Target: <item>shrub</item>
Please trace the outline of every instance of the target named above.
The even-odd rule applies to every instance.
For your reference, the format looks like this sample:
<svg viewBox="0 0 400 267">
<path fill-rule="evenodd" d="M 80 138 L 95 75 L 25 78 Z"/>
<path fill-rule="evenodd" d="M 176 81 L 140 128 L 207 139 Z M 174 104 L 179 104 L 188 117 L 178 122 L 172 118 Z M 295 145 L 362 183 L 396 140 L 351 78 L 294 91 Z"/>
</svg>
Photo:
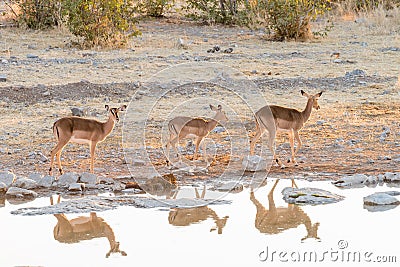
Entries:
<svg viewBox="0 0 400 267">
<path fill-rule="evenodd" d="M 139 13 L 147 16 L 156 17 L 162 17 L 166 11 L 172 7 L 175 1 L 173 0 L 136 0 L 134 5 L 136 5 L 136 8 Z"/>
<path fill-rule="evenodd" d="M 116 47 L 126 46 L 129 37 L 138 35 L 140 33 L 135 26 L 135 21 L 132 7 L 128 4 L 126 0 L 110 0 L 106 1 L 100 0 L 63 0 L 64 2 L 65 14 L 67 18 L 67 24 L 72 34 L 83 38 L 82 45 L 87 46 Z"/>
<path fill-rule="evenodd" d="M 245 0 L 186 0 L 186 5 L 184 8 L 187 13 L 187 16 L 194 19 L 203 21 L 211 24 L 215 23 L 230 24 L 243 24 L 246 18 L 243 7 Z"/>
<path fill-rule="evenodd" d="M 61 0 L 14 0 L 9 3 L 5 3 L 12 9 L 12 11 L 16 16 L 16 20 L 19 25 L 24 25 L 29 28 L 34 29 L 44 29 L 59 25 L 62 23 Z"/>
<path fill-rule="evenodd" d="M 274 36 L 277 40 L 292 39 L 307 39 L 313 36 L 311 29 L 311 21 L 329 10 L 329 6 L 330 0 L 318 0 L 314 1 L 310 0 L 265 0 L 259 2 L 261 12 L 263 12 L 268 28 L 273 31 Z M 323 35 L 331 28 L 328 27 L 314 34 Z"/>
</svg>

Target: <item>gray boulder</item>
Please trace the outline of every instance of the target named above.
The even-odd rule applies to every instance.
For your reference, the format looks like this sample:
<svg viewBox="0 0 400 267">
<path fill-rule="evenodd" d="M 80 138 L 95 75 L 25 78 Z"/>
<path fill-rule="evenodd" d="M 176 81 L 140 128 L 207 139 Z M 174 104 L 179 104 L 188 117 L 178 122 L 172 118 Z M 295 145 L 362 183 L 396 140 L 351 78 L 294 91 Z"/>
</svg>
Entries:
<svg viewBox="0 0 400 267">
<path fill-rule="evenodd" d="M 245 157 L 242 162 L 242 169 L 246 171 L 256 172 L 258 171 L 262 171 L 266 170 L 267 163 L 265 159 L 259 156 L 255 155 L 251 156 L 252 155 L 249 155 Z"/>
<path fill-rule="evenodd" d="M 43 175 L 39 173 L 31 173 L 30 175 L 29 173 L 28 179 L 30 179 L 36 181 L 37 183 L 42 179 Z"/>
<path fill-rule="evenodd" d="M 328 191 L 316 188 L 297 188 L 287 187 L 282 190 L 283 198 L 287 203 L 294 204 L 313 204 L 311 205 L 324 204 L 335 203 L 344 199 L 344 197 L 330 192 Z"/>
<path fill-rule="evenodd" d="M 10 172 L 0 172 L 0 182 L 2 182 L 8 187 L 10 187 L 13 182 L 15 182 L 16 177 L 14 173 Z"/>
<path fill-rule="evenodd" d="M 80 178 L 80 182 L 82 183 L 91 184 L 97 184 L 99 183 L 99 179 L 98 179 L 97 175 L 90 173 L 85 173 L 87 172 L 83 173 L 82 174 Z"/>
<path fill-rule="evenodd" d="M 38 186 L 37 182 L 31 179 L 27 178 L 18 178 L 12 185 L 12 186 L 30 190 L 32 189 L 36 189 Z"/>
<path fill-rule="evenodd" d="M 56 177 L 52 176 L 47 175 L 40 179 L 40 181 L 38 183 L 39 186 L 42 187 L 48 188 L 52 187 L 54 182 L 55 182 L 55 178 Z"/>
<path fill-rule="evenodd" d="M 17 198 L 35 198 L 39 195 L 37 193 L 31 190 L 15 187 L 11 187 L 7 190 L 6 197 Z"/>
<path fill-rule="evenodd" d="M 60 176 L 59 177 L 57 181 L 57 185 L 61 187 L 67 187 L 71 184 L 79 182 L 78 181 L 79 177 L 77 173 L 69 172 L 70 173 L 66 173 Z"/>
</svg>

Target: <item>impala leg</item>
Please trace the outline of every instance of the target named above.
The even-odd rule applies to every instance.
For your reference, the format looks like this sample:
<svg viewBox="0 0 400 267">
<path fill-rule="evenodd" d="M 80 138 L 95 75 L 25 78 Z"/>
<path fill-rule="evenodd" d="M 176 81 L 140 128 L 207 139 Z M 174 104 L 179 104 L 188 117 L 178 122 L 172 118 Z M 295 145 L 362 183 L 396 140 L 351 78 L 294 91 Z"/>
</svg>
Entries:
<svg viewBox="0 0 400 267">
<path fill-rule="evenodd" d="M 179 140 L 179 137 L 177 136 L 170 141 L 170 142 L 172 146 L 177 157 L 178 157 L 180 162 L 181 162 L 181 157 L 177 150 L 176 145 Z"/>
<path fill-rule="evenodd" d="M 295 164 L 296 167 L 298 165 L 295 159 L 295 155 L 294 142 L 294 134 L 292 129 L 289 133 L 289 138 L 291 150 L 291 159 L 287 161 L 290 162 L 291 162 Z"/>
<path fill-rule="evenodd" d="M 168 167 L 170 164 L 169 155 L 171 143 L 172 138 L 173 140 L 173 135 L 170 135 L 170 137 L 167 142 L 165 148 L 166 146 L 166 152 L 165 150 L 166 156 L 166 161 Z"/>
<path fill-rule="evenodd" d="M 49 175 L 52 175 L 53 166 L 54 162 L 54 157 L 56 156 L 57 158 L 59 170 L 62 175 L 61 159 L 60 160 L 62 150 L 68 142 L 69 140 L 63 142 L 59 141 L 56 146 L 55 146 L 51 152 L 50 157 L 51 158 L 50 162 Z"/>
<path fill-rule="evenodd" d="M 254 155 L 254 151 L 256 143 L 261 136 L 263 135 L 264 131 L 265 130 L 263 130 L 258 127 L 257 127 L 256 131 L 256 135 L 251 139 L 250 144 L 250 155 Z"/>
<path fill-rule="evenodd" d="M 300 149 L 302 145 L 302 142 L 299 135 L 298 131 L 294 131 L 294 135 L 296 139 L 297 143 L 297 148 L 296 146 L 295 154 L 297 154 L 297 153 Z"/>
<path fill-rule="evenodd" d="M 269 148 L 273 155 L 273 159 L 282 169 L 285 168 L 285 167 L 279 159 L 277 155 L 276 154 L 275 150 L 276 150 L 275 146 L 276 144 L 275 140 L 276 136 L 276 132 L 275 128 L 273 128 L 268 130 L 269 132 L 269 137 L 268 144 Z"/>
<path fill-rule="evenodd" d="M 91 142 L 90 145 L 90 172 L 93 173 L 94 173 L 94 165 L 95 151 L 97 143 L 98 142 Z"/>
<path fill-rule="evenodd" d="M 196 140 L 195 148 L 195 152 L 194 155 L 193 160 L 197 159 L 198 153 L 199 145 L 202 139 L 201 137 L 197 137 Z"/>
</svg>

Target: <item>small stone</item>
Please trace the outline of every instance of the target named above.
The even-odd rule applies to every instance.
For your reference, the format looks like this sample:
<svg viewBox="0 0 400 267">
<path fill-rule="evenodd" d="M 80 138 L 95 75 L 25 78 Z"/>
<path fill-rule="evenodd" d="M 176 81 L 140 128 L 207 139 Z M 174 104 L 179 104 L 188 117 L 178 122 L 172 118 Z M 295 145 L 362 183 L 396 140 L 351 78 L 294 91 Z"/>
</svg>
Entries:
<svg viewBox="0 0 400 267">
<path fill-rule="evenodd" d="M 6 82 L 7 80 L 7 75 L 5 74 L 0 74 L 0 82 Z"/>
<path fill-rule="evenodd" d="M 233 52 L 233 48 L 230 47 L 230 48 L 224 50 L 223 52 L 226 53 L 232 53 Z"/>
<path fill-rule="evenodd" d="M 12 186 L 15 187 L 26 189 L 36 189 L 38 186 L 37 182 L 31 179 L 25 178 L 19 178 L 14 182 Z"/>
<path fill-rule="evenodd" d="M 318 125 L 322 125 L 326 123 L 327 122 L 323 120 L 319 120 L 315 123 Z"/>
<path fill-rule="evenodd" d="M 93 184 L 91 185 L 97 184 L 99 183 L 99 179 L 98 179 L 97 175 L 90 173 L 85 173 L 87 172 L 83 173 L 82 174 L 80 178 L 80 182 L 88 184 Z"/>
<path fill-rule="evenodd" d="M 77 192 L 81 192 L 85 190 L 85 184 L 83 183 L 73 183 L 69 185 L 68 190 L 70 191 Z"/>
<path fill-rule="evenodd" d="M 39 159 L 39 161 L 43 162 L 47 162 L 48 160 L 48 159 L 43 153 L 39 151 L 39 152 L 36 153 L 36 154 Z"/>
<path fill-rule="evenodd" d="M 188 48 L 187 43 L 186 45 L 182 38 L 178 38 L 176 45 L 177 48 L 182 49 L 186 49 Z"/>
<path fill-rule="evenodd" d="M 47 91 L 42 94 L 44 96 L 50 96 L 51 95 L 50 91 Z"/>
<path fill-rule="evenodd" d="M 249 155 L 245 157 L 242 162 L 242 166 L 243 170 L 253 172 L 266 170 L 266 166 L 267 166 L 266 160 L 259 156 L 255 155 L 251 156 Z"/>
<path fill-rule="evenodd" d="M 10 187 L 7 191 L 6 196 L 8 197 L 25 198 L 35 198 L 39 195 L 37 193 L 31 190 L 15 187 Z"/>
<path fill-rule="evenodd" d="M 132 166 L 142 166 L 146 165 L 146 162 L 142 160 L 136 159 L 135 158 L 132 162 Z"/>
<path fill-rule="evenodd" d="M 119 182 L 115 182 L 113 186 L 112 185 L 112 190 L 115 192 L 119 192 L 125 189 L 125 184 L 123 184 Z"/>
<path fill-rule="evenodd" d="M 2 182 L 8 187 L 10 187 L 13 182 L 15 182 L 16 178 L 15 174 L 11 172 L 0 172 L 0 182 Z"/>
<path fill-rule="evenodd" d="M 282 190 L 283 198 L 287 203 L 294 204 L 313 204 L 311 205 L 320 204 L 325 204 L 334 203 L 340 201 L 344 199 L 344 197 L 330 192 L 328 191 L 316 188 L 297 188 L 287 187 Z"/>
<path fill-rule="evenodd" d="M 251 74 L 257 74 L 259 72 L 257 70 L 253 70 L 252 69 Z"/>
<path fill-rule="evenodd" d="M 71 111 L 73 116 L 82 117 L 84 116 L 84 110 L 82 108 L 78 108 L 74 107 L 70 109 L 72 110 Z"/>
<path fill-rule="evenodd" d="M 216 127 L 211 131 L 214 133 L 221 133 L 226 131 L 225 127 L 222 126 L 218 126 Z"/>
<path fill-rule="evenodd" d="M 27 58 L 30 59 L 36 59 L 39 57 L 37 55 L 33 54 L 27 54 Z"/>
</svg>

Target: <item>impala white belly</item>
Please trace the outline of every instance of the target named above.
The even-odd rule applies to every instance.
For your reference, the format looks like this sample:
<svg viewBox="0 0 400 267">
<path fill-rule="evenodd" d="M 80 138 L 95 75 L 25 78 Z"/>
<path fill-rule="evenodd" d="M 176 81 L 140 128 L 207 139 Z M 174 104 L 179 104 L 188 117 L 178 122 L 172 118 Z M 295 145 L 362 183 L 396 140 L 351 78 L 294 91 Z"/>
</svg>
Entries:
<svg viewBox="0 0 400 267">
<path fill-rule="evenodd" d="M 187 138 L 197 138 L 198 136 L 194 134 L 188 134 L 184 137 Z"/>
<path fill-rule="evenodd" d="M 90 144 L 91 142 L 91 140 L 85 139 L 76 138 L 75 136 L 72 136 L 70 140 L 70 142 L 81 144 Z"/>
</svg>

